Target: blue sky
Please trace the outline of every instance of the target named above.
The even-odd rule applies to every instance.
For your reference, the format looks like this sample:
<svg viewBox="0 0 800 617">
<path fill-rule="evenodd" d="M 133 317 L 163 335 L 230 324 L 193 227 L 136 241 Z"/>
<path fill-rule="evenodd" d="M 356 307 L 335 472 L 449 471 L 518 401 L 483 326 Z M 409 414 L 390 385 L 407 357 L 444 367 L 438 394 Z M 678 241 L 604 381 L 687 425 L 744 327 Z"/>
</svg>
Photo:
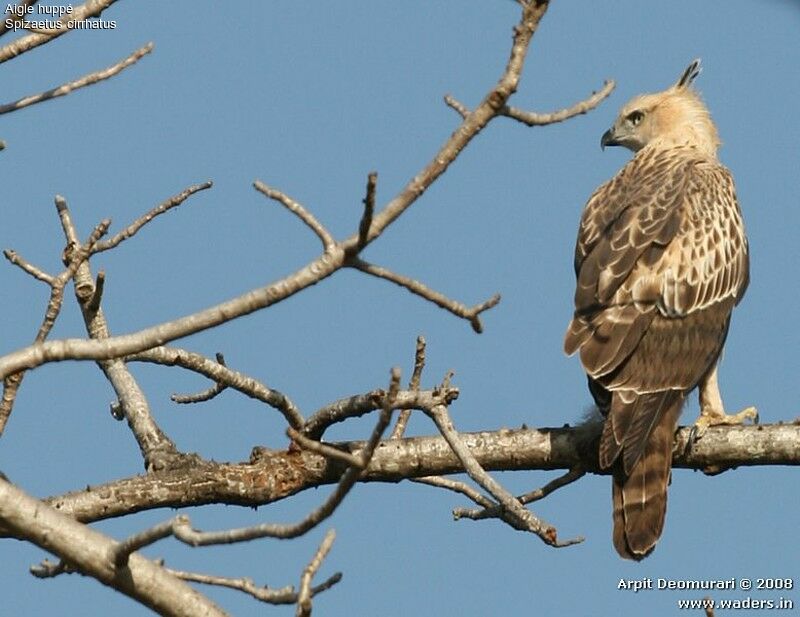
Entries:
<svg viewBox="0 0 800 617">
<path fill-rule="evenodd" d="M 461 431 L 562 424 L 578 420 L 591 402 L 578 361 L 560 351 L 573 296 L 572 254 L 580 211 L 591 191 L 629 159 L 622 149 L 599 150 L 599 139 L 628 97 L 670 85 L 691 59 L 702 56 L 704 70 L 698 81 L 725 143 L 719 157 L 734 173 L 751 244 L 752 284 L 734 316 L 721 370 L 721 392 L 731 411 L 754 404 L 765 423 L 796 418 L 798 277 L 800 90 L 800 5 L 793 1 L 554 2 L 535 37 L 514 105 L 542 112 L 568 106 L 614 77 L 618 89 L 596 111 L 563 124 L 530 129 L 504 118 L 489 125 L 431 190 L 366 252 L 365 258 L 408 275 L 470 305 L 500 291 L 504 300 L 484 318 L 485 334 L 475 335 L 466 323 L 388 283 L 345 271 L 271 309 L 178 343 L 209 356 L 223 350 L 229 364 L 291 395 L 306 412 L 341 397 L 385 385 L 392 365 L 410 373 L 416 335 L 429 340 L 425 385 L 432 386 L 452 367 L 462 394 L 450 412 Z M 339 238 L 356 230 L 367 172 L 378 170 L 378 205 L 384 205 L 432 156 L 460 119 L 441 102 L 446 92 L 472 107 L 495 82 L 505 63 L 518 10 L 514 2 L 238 3 L 234 12 L 208 2 L 120 1 L 104 15 L 117 29 L 72 34 L 1 67 L 3 102 L 56 85 L 116 61 L 151 39 L 155 52 L 110 82 L 1 118 L 3 189 L 0 248 L 13 248 L 46 270 L 57 271 L 63 242 L 52 198 L 64 194 L 84 237 L 100 219 L 111 217 L 114 231 L 190 183 L 213 179 L 216 186 L 146 228 L 136 239 L 92 261 L 108 275 L 103 304 L 113 333 L 124 333 L 195 311 L 282 277 L 318 254 L 317 240 L 291 216 L 250 188 L 258 178 L 304 202 Z M 359 485 L 329 521 L 300 540 L 191 550 L 168 539 L 144 551 L 176 567 L 232 576 L 251 576 L 261 585 L 297 584 L 302 568 L 330 526 L 339 536 L 319 575 L 343 571 L 344 581 L 314 602 L 319 615 L 674 615 L 677 599 L 700 596 L 659 590 L 634 594 L 617 590 L 619 578 L 793 577 L 798 573 L 794 470 L 742 469 L 711 478 L 688 471 L 674 472 L 665 532 L 654 555 L 638 565 L 619 560 L 611 545 L 610 479 L 590 476 L 556 493 L 533 508 L 567 537 L 585 535 L 585 543 L 558 551 L 496 522 L 453 522 L 449 510 L 465 503 L 455 495 L 416 485 Z M 93 363 L 63 363 L 29 373 L 0 446 L 0 470 L 33 495 L 53 494 L 138 473 L 142 463 L 128 429 L 107 413 L 113 393 Z M 203 406 L 177 407 L 168 394 L 203 389 L 209 384 L 178 369 L 134 366 L 159 422 L 182 448 L 218 460 L 245 460 L 254 444 L 285 447 L 284 426 L 276 413 L 230 392 Z M 47 555 L 37 548 L 7 540 L 0 544 L 0 595 L 8 615 L 144 614 L 145 608 L 77 575 L 38 582 L 26 570 Z M 1 266 L 2 354 L 31 343 L 41 319 L 48 291 L 15 268 Z M 295 521 L 329 494 L 328 487 L 255 511 L 218 506 L 188 512 L 197 526 L 210 529 L 267 521 Z M 209 591 L 232 615 L 293 614 L 294 608 L 265 608 L 233 592 Z M 160 510 L 96 526 L 120 538 L 174 514 Z M 509 489 L 521 492 L 545 484 L 554 473 L 500 474 Z M 78 310 L 69 301 L 52 337 L 84 336 Z M 364 438 L 371 421 L 340 426 L 329 438 Z M 789 598 L 800 604 L 798 593 L 737 592 L 719 598 Z M 415 417 L 412 434 L 434 434 L 430 422 Z M 694 396 L 682 420 L 691 423 L 698 410 Z"/>
</svg>

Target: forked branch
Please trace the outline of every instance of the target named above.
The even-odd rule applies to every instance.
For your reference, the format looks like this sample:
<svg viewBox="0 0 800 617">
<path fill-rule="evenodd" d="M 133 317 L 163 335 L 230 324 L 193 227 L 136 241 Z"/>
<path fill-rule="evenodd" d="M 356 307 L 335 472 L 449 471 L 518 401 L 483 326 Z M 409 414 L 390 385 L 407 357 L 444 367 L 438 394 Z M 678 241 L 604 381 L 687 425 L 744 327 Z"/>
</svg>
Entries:
<svg viewBox="0 0 800 617">
<path fill-rule="evenodd" d="M 447 169 L 474 137 L 494 118 L 499 115 L 518 85 L 530 42 L 549 3 L 544 0 L 521 2 L 522 16 L 515 29 L 510 56 L 501 78 L 476 109 L 466 117 L 425 167 L 381 210 L 375 213 L 367 225 L 363 224 L 353 235 L 336 243 L 329 232 L 304 208 L 283 194 L 258 182 L 257 187 L 292 211 L 317 234 L 325 248 L 323 254 L 296 272 L 266 287 L 256 289 L 236 298 L 185 317 L 121 336 L 88 340 L 71 339 L 45 342 L 10 353 L 0 359 L 0 378 L 50 362 L 70 359 L 103 361 L 137 353 L 179 338 L 211 328 L 236 318 L 273 305 L 326 278 L 343 267 L 367 245 L 376 239 L 423 194 Z M 47 35 L 31 34 L 0 50 L 0 63 L 4 58 L 3 52 L 12 56 L 48 40 Z M 97 0 L 75 8 L 81 14 L 98 13 L 111 4 L 112 0 Z M 470 318 L 474 328 L 479 324 L 474 317 Z"/>
</svg>

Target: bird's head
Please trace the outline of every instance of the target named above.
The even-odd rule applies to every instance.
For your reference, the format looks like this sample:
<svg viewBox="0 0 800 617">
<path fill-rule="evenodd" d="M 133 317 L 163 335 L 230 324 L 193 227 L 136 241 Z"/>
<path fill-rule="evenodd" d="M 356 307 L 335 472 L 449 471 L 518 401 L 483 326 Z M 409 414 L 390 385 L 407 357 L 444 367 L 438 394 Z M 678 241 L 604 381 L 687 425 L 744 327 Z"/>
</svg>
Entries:
<svg viewBox="0 0 800 617">
<path fill-rule="evenodd" d="M 623 146 L 635 152 L 652 143 L 660 143 L 667 147 L 682 144 L 692 144 L 714 157 L 720 144 L 717 130 L 703 101 L 698 93 L 691 87 L 694 80 L 700 73 L 700 59 L 695 59 L 685 70 L 675 84 L 661 92 L 636 96 L 622 108 L 612 127 L 602 135 L 601 147 L 616 145 Z"/>
</svg>

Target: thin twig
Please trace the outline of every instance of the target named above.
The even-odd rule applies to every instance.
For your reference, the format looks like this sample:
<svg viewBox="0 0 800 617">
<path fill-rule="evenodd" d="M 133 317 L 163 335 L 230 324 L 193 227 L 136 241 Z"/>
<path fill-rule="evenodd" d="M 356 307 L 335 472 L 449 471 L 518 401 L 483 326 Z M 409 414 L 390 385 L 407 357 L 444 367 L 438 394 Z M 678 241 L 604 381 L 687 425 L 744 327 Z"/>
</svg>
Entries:
<svg viewBox="0 0 800 617">
<path fill-rule="evenodd" d="M 28 274 L 35 278 L 52 286 L 54 282 L 54 277 L 35 266 L 23 258 L 15 251 L 7 248 L 3 253 L 6 259 L 12 264 L 18 267 Z"/>
<path fill-rule="evenodd" d="M 202 183 L 191 185 L 178 194 L 171 197 L 161 203 L 134 221 L 124 229 L 112 237 L 105 241 L 98 244 L 95 248 L 94 253 L 102 252 L 113 248 L 117 246 L 122 242 L 132 237 L 145 225 L 158 216 L 182 204 L 187 198 L 200 191 L 210 189 L 213 185 L 213 181 L 207 181 Z"/>
<path fill-rule="evenodd" d="M 484 98 L 478 106 L 451 135 L 422 171 L 415 175 L 396 197 L 374 216 L 366 242 L 373 242 L 382 232 L 420 197 L 450 165 L 470 142 L 499 112 L 517 88 L 531 40 L 549 5 L 548 0 L 540 0 L 535 2 L 523 2 L 521 18 L 514 29 L 512 46 L 504 72 L 495 86 Z M 348 248 L 358 243 L 358 234 L 344 241 Z"/>
<path fill-rule="evenodd" d="M 359 238 L 356 250 L 359 251 L 366 245 L 370 227 L 372 223 L 372 219 L 374 215 L 375 205 L 377 176 L 377 172 L 371 172 L 368 176 L 365 199 L 363 200 L 364 210 L 359 226 L 358 234 Z"/>
<path fill-rule="evenodd" d="M 356 395 L 336 401 L 321 408 L 310 417 L 303 427 L 303 433 L 310 438 L 318 440 L 331 425 L 344 421 L 350 418 L 360 417 L 366 414 L 381 408 L 387 392 L 379 389 L 363 394 Z M 397 395 L 397 406 L 402 409 L 414 409 L 425 410 L 439 404 L 449 404 L 458 398 L 459 392 L 458 388 L 452 388 L 427 391 L 400 391 Z"/>
<path fill-rule="evenodd" d="M 308 227 L 315 233 L 322 243 L 323 250 L 328 251 L 336 245 L 335 240 L 325 227 L 317 220 L 315 216 L 298 202 L 282 192 L 267 185 L 259 180 L 254 181 L 254 188 L 269 198 L 281 204 L 294 214 Z"/>
<path fill-rule="evenodd" d="M 616 85 L 614 80 L 606 80 L 602 88 L 585 99 L 576 103 L 571 107 L 548 113 L 538 113 L 524 110 L 510 106 L 503 106 L 498 114 L 515 119 L 529 126 L 542 126 L 565 121 L 575 116 L 585 114 L 594 109 L 611 94 Z M 449 94 L 444 97 L 445 103 L 465 118 L 471 113 L 469 109 Z"/>
<path fill-rule="evenodd" d="M 577 103 L 570 107 L 549 113 L 540 113 L 530 112 L 509 106 L 503 107 L 500 114 L 517 120 L 529 126 L 542 126 L 560 122 L 587 113 L 595 108 L 610 95 L 615 87 L 615 80 L 606 80 L 602 88 L 586 99 Z"/>
<path fill-rule="evenodd" d="M 0 400 L 0 437 L 2 435 L 10 417 L 16 397 L 24 375 L 24 371 L 6 377 L 3 381 L 3 389 L 2 400 Z"/>
<path fill-rule="evenodd" d="M 82 245 L 77 247 L 70 244 L 65 254 L 65 260 L 67 260 L 67 268 L 54 278 L 52 283 L 50 299 L 47 306 L 44 319 L 36 338 L 36 342 L 43 342 L 49 334 L 60 312 L 63 302 L 63 295 L 65 286 L 74 276 L 78 269 L 89 257 L 100 238 L 106 234 L 111 223 L 110 219 L 105 219 L 94 228 L 86 242 Z M 55 199 L 59 202 L 59 195 Z"/>
<path fill-rule="evenodd" d="M 66 259 L 67 268 L 56 276 L 49 275 L 31 265 L 11 251 L 5 251 L 5 255 L 9 260 L 39 280 L 46 282 L 50 287 L 50 295 L 43 319 L 35 338 L 35 342 L 42 342 L 46 340 L 54 325 L 63 304 L 64 288 L 73 277 L 78 269 L 88 257 L 92 249 L 98 241 L 106 232 L 110 223 L 108 219 L 95 226 L 86 243 L 78 247 L 70 244 Z M 3 379 L 3 395 L 0 401 L 0 436 L 3 432 L 12 412 L 15 400 L 24 377 L 24 370 Z"/>
<path fill-rule="evenodd" d="M 469 109 L 451 95 L 448 94 L 444 96 L 444 100 L 445 104 L 452 108 L 464 118 L 466 119 L 471 112 Z"/>
<path fill-rule="evenodd" d="M 525 505 L 544 498 L 556 490 L 574 482 L 584 476 L 586 472 L 581 466 L 577 466 L 566 473 L 549 482 L 544 486 L 517 497 L 516 498 L 520 504 Z M 502 518 L 503 512 L 503 507 L 495 504 L 489 507 L 479 503 L 483 508 L 479 509 L 457 508 L 453 510 L 453 515 L 456 520 L 463 518 L 467 518 L 473 520 L 480 520 L 490 518 Z"/>
<path fill-rule="evenodd" d="M 95 313 L 99 310 L 102 300 L 105 281 L 105 272 L 101 270 L 96 274 L 95 283 L 91 298 L 87 306 L 87 310 L 91 313 Z"/>
<path fill-rule="evenodd" d="M 249 578 L 230 578 L 177 570 L 165 567 L 166 571 L 176 577 L 186 581 L 229 588 L 241 591 L 262 602 L 274 605 L 288 605 L 297 603 L 298 595 L 291 585 L 280 588 L 259 587 Z M 342 572 L 337 572 L 322 583 L 311 588 L 310 592 L 312 597 L 330 588 L 342 580 Z"/>
<path fill-rule="evenodd" d="M 377 265 L 368 262 L 358 257 L 353 257 L 348 261 L 347 265 L 360 271 L 391 282 L 433 303 L 458 317 L 468 320 L 476 333 L 482 333 L 483 327 L 479 317 L 481 313 L 496 306 L 502 297 L 496 294 L 481 304 L 470 307 L 449 298 L 443 294 L 432 289 L 420 282 Z"/>
<path fill-rule="evenodd" d="M 583 477 L 587 472 L 582 466 L 578 465 L 562 475 L 552 480 L 539 489 L 536 489 L 518 497 L 519 503 L 526 504 L 531 503 L 543 499 L 555 491 L 572 483 Z"/>
<path fill-rule="evenodd" d="M 217 381 L 209 388 L 198 393 L 186 395 L 172 394 L 169 398 L 174 402 L 180 404 L 187 404 L 205 402 L 211 400 L 229 387 L 225 383 Z M 216 360 L 219 365 L 226 366 L 223 354 L 217 351 L 216 356 Z"/>
<path fill-rule="evenodd" d="M 425 365 L 425 358 L 426 342 L 423 336 L 419 335 L 416 340 L 415 361 L 412 376 L 409 383 L 409 390 L 418 392 L 421 378 L 421 375 Z M 392 439 L 400 438 L 404 435 L 406 427 L 412 411 L 411 409 L 403 409 L 400 413 L 397 421 L 391 435 Z"/>
<path fill-rule="evenodd" d="M 462 482 L 439 476 L 426 476 L 422 477 L 409 479 L 413 482 L 450 490 L 465 496 L 484 508 L 488 509 L 497 506 L 494 502 L 472 487 Z"/>
<path fill-rule="evenodd" d="M 470 477 L 487 491 L 525 528 L 540 537 L 547 544 L 558 547 L 566 546 L 582 541 L 582 537 L 562 542 L 558 541 L 556 529 L 551 525 L 538 518 L 525 508 L 504 488 L 481 467 L 455 429 L 444 405 L 439 405 L 426 412 L 431 418 L 464 467 Z"/>
<path fill-rule="evenodd" d="M 363 469 L 363 462 L 362 458 L 318 441 L 312 440 L 290 426 L 286 432 L 288 437 L 298 444 L 302 448 L 342 462 L 349 466 Z"/>
<path fill-rule="evenodd" d="M 52 562 L 47 559 L 45 559 L 38 564 L 32 565 L 29 569 L 30 573 L 34 576 L 42 579 L 53 578 L 62 574 L 75 572 L 63 559 L 62 559 L 57 562 Z"/>
<path fill-rule="evenodd" d="M 156 542 L 173 534 L 173 521 L 171 520 L 157 524 L 152 527 L 131 536 L 118 544 L 113 551 L 112 559 L 116 567 L 119 568 L 127 564 L 129 558 L 132 553 Z"/>
<path fill-rule="evenodd" d="M 125 358 L 126 362 L 134 361 L 155 363 L 167 366 L 178 366 L 201 374 L 217 383 L 223 383 L 228 387 L 267 404 L 283 414 L 290 426 L 300 429 L 304 426 L 305 421 L 299 409 L 291 399 L 282 393 L 265 385 L 261 382 L 239 372 L 232 370 L 201 355 L 178 348 L 168 347 L 157 347 Z"/>
<path fill-rule="evenodd" d="M 148 43 L 117 63 L 105 69 L 87 74 L 82 77 L 52 89 L 33 95 L 28 96 L 0 106 L 0 115 L 11 112 L 39 103 L 69 94 L 75 90 L 91 85 L 110 78 L 135 63 L 144 56 L 153 50 L 153 43 Z"/>
<path fill-rule="evenodd" d="M 322 562 L 331 549 L 336 535 L 334 530 L 330 529 L 326 534 L 319 548 L 303 572 L 300 583 L 300 590 L 298 595 L 296 617 L 309 617 L 311 614 L 311 601 L 312 595 L 311 582 L 314 576 L 321 566 Z"/>
</svg>

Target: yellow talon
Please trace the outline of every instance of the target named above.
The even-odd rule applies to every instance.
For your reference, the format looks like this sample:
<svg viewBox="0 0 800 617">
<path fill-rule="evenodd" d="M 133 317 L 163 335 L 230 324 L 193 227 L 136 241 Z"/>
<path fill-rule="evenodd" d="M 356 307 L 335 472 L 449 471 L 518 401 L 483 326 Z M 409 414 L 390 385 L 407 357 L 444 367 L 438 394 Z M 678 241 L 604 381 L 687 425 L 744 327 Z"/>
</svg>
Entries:
<svg viewBox="0 0 800 617">
<path fill-rule="evenodd" d="M 702 410 L 700 415 L 695 422 L 693 426 L 693 432 L 696 438 L 700 438 L 710 426 L 725 425 L 739 425 L 744 424 L 747 420 L 751 420 L 754 424 L 758 424 L 759 416 L 756 408 L 751 406 L 735 414 L 729 415 L 720 410 L 712 408 L 706 408 Z"/>
</svg>

